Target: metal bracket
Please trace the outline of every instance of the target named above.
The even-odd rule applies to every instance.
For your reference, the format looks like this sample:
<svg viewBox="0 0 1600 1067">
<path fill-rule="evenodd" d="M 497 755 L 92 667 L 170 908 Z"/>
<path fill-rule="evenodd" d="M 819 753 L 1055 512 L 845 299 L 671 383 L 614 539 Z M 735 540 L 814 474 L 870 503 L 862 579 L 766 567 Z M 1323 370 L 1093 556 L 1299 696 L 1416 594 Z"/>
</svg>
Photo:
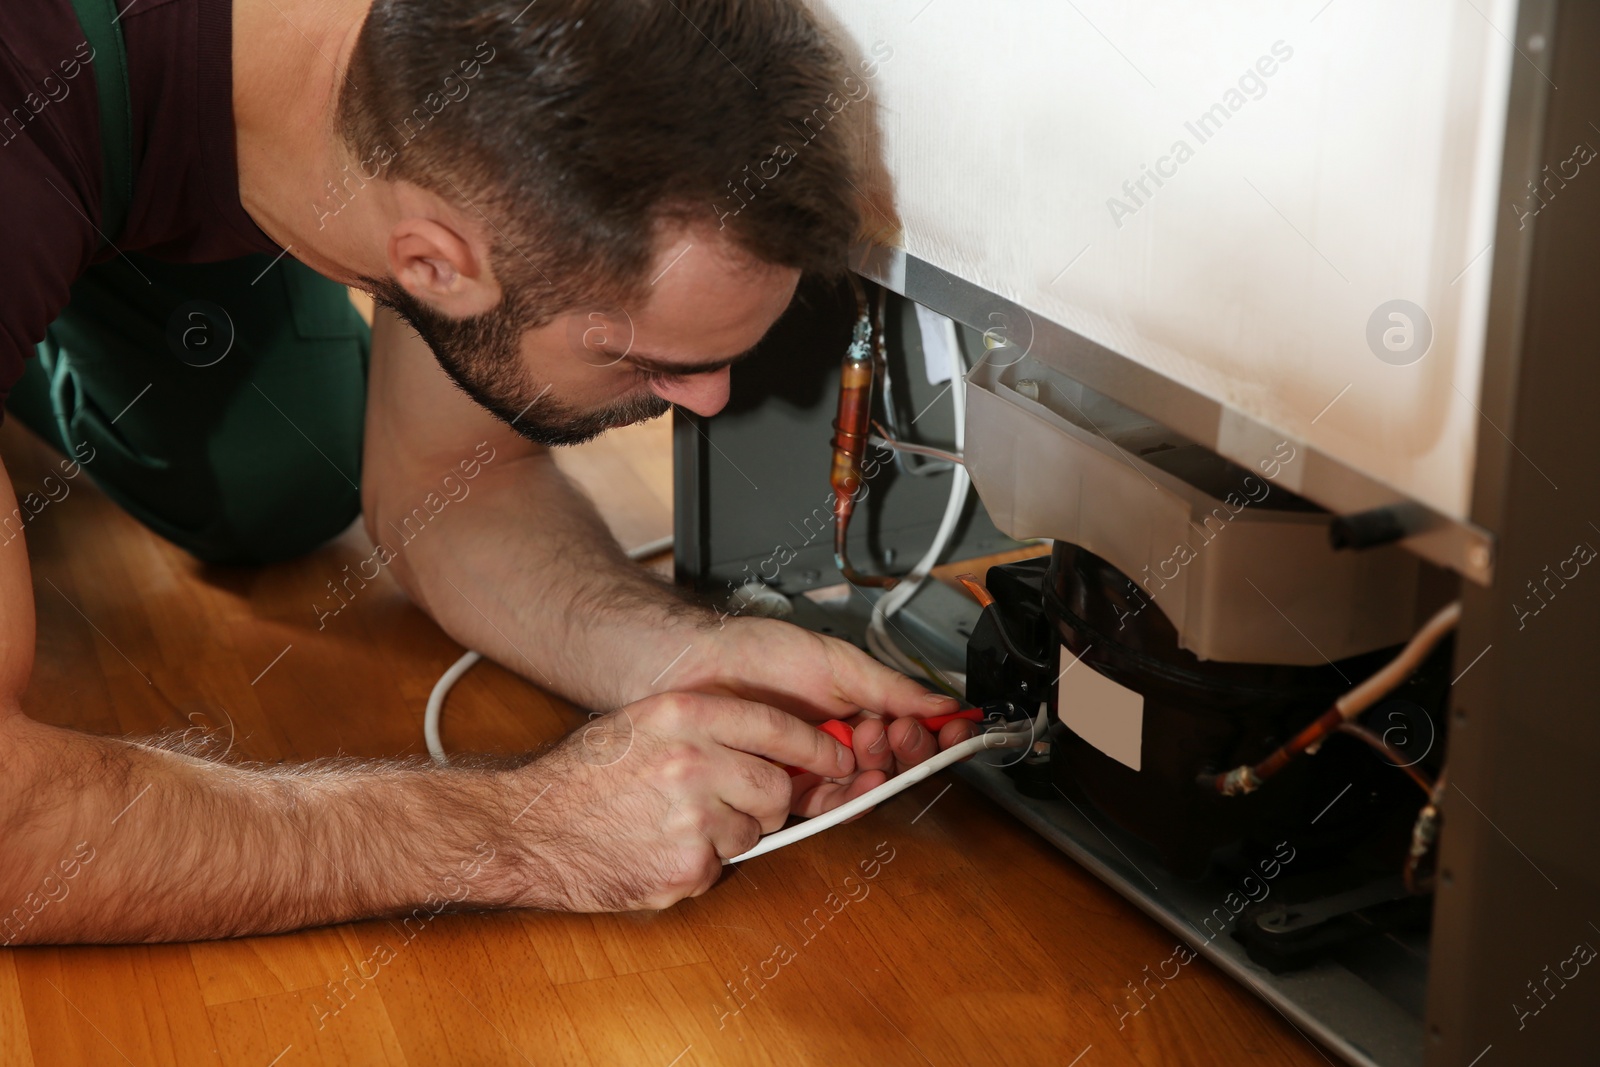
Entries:
<svg viewBox="0 0 1600 1067">
<path fill-rule="evenodd" d="M 1339 515 L 1351 515 L 1386 508 L 1402 508 L 1410 518 L 1408 535 L 1401 543 L 1419 555 L 1487 587 L 1493 576 L 1494 538 L 1480 526 L 1442 514 L 1299 439 L 1238 412 L 1124 356 L 898 248 L 864 245 L 856 248 L 851 266 L 860 274 L 912 300 L 978 331 L 992 330 L 997 322 L 1026 323 L 1026 341 L 1031 354 L 1069 372 L 1085 385 L 1249 469 L 1272 454 L 1275 444 L 1288 439 L 1303 458 L 1297 483 L 1287 487 Z"/>
</svg>

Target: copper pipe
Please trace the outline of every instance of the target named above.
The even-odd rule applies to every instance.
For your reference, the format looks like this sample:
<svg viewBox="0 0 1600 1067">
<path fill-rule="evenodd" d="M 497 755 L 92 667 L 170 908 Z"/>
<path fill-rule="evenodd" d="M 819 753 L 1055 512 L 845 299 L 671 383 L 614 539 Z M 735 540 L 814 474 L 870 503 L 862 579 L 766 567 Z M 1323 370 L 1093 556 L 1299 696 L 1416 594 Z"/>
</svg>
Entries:
<svg viewBox="0 0 1600 1067">
<path fill-rule="evenodd" d="M 849 563 L 847 547 L 848 526 L 859 494 L 864 486 L 860 463 L 867 446 L 870 427 L 872 386 L 875 373 L 873 342 L 874 330 L 865 292 L 859 280 L 852 275 L 851 282 L 857 298 L 858 314 L 850 345 L 842 362 L 837 414 L 834 423 L 833 454 L 829 480 L 833 492 L 834 540 L 835 564 L 845 579 L 855 585 L 892 588 L 898 581 L 891 576 L 861 574 Z"/>
<path fill-rule="evenodd" d="M 1398 686 L 1418 668 L 1435 647 L 1460 622 L 1461 602 L 1455 601 L 1438 611 L 1415 635 L 1394 659 L 1339 698 L 1329 710 L 1255 766 L 1244 765 L 1220 774 L 1201 774 L 1197 780 L 1202 787 L 1230 796 L 1253 792 L 1302 752 L 1312 751 L 1345 723 L 1352 721 Z"/>
<path fill-rule="evenodd" d="M 998 607 L 994 597 L 974 574 L 964 573 L 956 576 L 956 580 L 979 602 L 982 615 L 990 616 L 994 630 L 1007 654 L 1014 660 L 1036 671 L 1049 673 L 1053 668 L 1022 651 L 1015 643 L 1007 629 L 1005 620 Z"/>
<path fill-rule="evenodd" d="M 1352 722 L 1345 722 L 1337 727 L 1337 731 L 1354 737 L 1364 742 L 1397 767 L 1405 772 L 1423 791 L 1425 795 L 1432 795 L 1433 783 L 1412 765 L 1405 762 L 1401 754 L 1378 735 L 1364 727 Z"/>
<path fill-rule="evenodd" d="M 1433 889 L 1433 875 L 1418 878 L 1421 862 L 1432 849 L 1438 838 L 1441 822 L 1440 806 L 1446 785 L 1446 770 L 1441 772 L 1431 792 L 1429 801 L 1420 811 L 1414 824 L 1411 844 L 1403 866 L 1402 876 L 1405 888 L 1414 895 L 1429 892 Z"/>
<path fill-rule="evenodd" d="M 964 573 L 956 576 L 956 580 L 977 600 L 981 608 L 987 608 L 995 603 L 995 598 L 973 573 Z"/>
</svg>

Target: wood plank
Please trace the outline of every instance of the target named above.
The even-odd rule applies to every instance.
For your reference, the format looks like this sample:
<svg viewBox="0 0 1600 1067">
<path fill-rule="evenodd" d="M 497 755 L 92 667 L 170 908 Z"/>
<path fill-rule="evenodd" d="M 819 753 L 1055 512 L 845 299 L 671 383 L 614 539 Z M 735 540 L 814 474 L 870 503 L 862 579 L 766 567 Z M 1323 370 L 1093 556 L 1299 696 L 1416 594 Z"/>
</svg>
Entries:
<svg viewBox="0 0 1600 1067">
<path fill-rule="evenodd" d="M 561 1010 L 557 988 L 539 967 L 520 964 L 527 944 L 520 938 L 516 916 L 468 916 L 442 915 L 418 930 L 401 931 L 388 924 L 361 924 L 373 940 L 384 939 L 393 949 L 394 959 L 383 967 L 375 982 L 411 1064 L 451 1062 L 488 1063 L 589 1064 L 573 1020 Z M 505 966 L 510 958 L 519 959 L 519 966 Z M 515 947 L 509 958 L 503 948 L 508 944 Z"/>
<path fill-rule="evenodd" d="M 710 892 L 660 915 L 585 916 L 526 913 L 441 915 L 411 939 L 395 924 L 378 920 L 274 937 L 195 945 L 0 949 L 0 1063 L 267 1064 L 675 1064 L 1074 1062 L 1083 1067 L 1324 1063 L 1323 1055 L 1263 1004 L 1201 960 L 1161 987 L 1143 985 L 1172 950 L 1173 937 L 966 785 L 938 779 L 923 783 L 864 818 L 731 871 Z M 70 496 L 47 509 L 27 532 L 39 607 L 39 660 L 24 708 L 40 719 L 100 732 L 186 730 L 217 752 L 260 761 L 333 755 L 393 756 L 420 752 L 423 703 L 436 678 L 462 651 L 406 600 L 385 573 L 337 602 L 327 588 L 372 551 L 359 525 L 302 559 L 263 569 L 205 568 L 150 534 L 79 478 Z M 444 731 L 447 748 L 526 750 L 574 728 L 584 715 L 501 668 L 482 664 L 453 693 Z M 666 422 L 564 454 L 563 465 L 583 477 L 625 543 L 671 524 Z M 0 428 L 0 451 L 18 484 L 36 484 L 56 460 L 12 420 Z M 1153 990 L 1139 1013 L 1127 1015 L 1130 991 Z"/>
<path fill-rule="evenodd" d="M 0 1063 L 17 1067 L 32 1067 L 34 1061 L 31 1050 L 31 1037 L 22 1003 L 20 983 L 16 972 L 15 953 L 0 950 Z"/>
<path fill-rule="evenodd" d="M 191 961 L 206 1005 L 213 1006 L 301 990 L 317 989 L 345 967 L 359 962 L 338 929 L 323 928 L 286 936 L 258 937 L 190 944 Z"/>
<path fill-rule="evenodd" d="M 22 1005 L 27 1017 L 34 1062 L 41 1067 L 72 1064 L 126 1062 L 142 1065 L 222 1065 L 186 945 L 83 947 L 69 949 L 33 948 L 15 951 Z"/>
</svg>

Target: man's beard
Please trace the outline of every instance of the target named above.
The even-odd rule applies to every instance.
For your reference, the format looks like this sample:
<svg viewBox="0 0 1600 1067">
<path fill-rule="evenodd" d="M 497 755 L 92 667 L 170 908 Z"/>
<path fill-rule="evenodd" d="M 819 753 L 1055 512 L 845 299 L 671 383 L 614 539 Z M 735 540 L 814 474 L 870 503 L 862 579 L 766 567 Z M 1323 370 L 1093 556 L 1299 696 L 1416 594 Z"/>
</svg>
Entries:
<svg viewBox="0 0 1600 1067">
<path fill-rule="evenodd" d="M 360 281 L 378 303 L 398 313 L 430 347 L 440 365 L 462 391 L 526 439 L 550 448 L 588 442 L 607 430 L 659 417 L 670 409 L 670 402 L 652 394 L 636 395 L 589 412 L 577 409 L 549 395 L 550 386 L 537 387 L 522 368 L 518 347 L 529 317 L 506 296 L 497 307 L 482 315 L 457 320 L 443 315 L 419 301 L 392 280 L 364 278 Z"/>
</svg>

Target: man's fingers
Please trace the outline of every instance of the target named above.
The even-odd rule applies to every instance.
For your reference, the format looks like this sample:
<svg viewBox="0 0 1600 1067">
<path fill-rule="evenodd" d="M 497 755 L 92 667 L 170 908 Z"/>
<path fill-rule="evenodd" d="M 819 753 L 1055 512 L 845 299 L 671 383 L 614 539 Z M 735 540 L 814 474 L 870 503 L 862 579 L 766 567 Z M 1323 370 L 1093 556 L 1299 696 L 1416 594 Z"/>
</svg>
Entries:
<svg viewBox="0 0 1600 1067">
<path fill-rule="evenodd" d="M 861 717 L 854 727 L 853 748 L 858 771 L 876 770 L 893 771 L 895 758 L 888 736 L 888 721 L 873 717 Z"/>
<path fill-rule="evenodd" d="M 705 836 L 711 843 L 720 857 L 726 859 L 740 855 L 752 848 L 758 842 L 763 831 L 763 826 L 748 814 L 725 803 L 714 807 L 705 826 Z"/>
<path fill-rule="evenodd" d="M 848 783 L 822 782 L 797 794 L 793 812 L 804 818 L 812 818 L 851 800 L 885 783 L 889 777 L 883 770 L 869 770 L 858 775 Z M 868 813 L 863 812 L 853 818 L 858 818 Z"/>
<path fill-rule="evenodd" d="M 960 703 L 956 698 L 928 691 L 920 683 L 881 664 L 847 642 L 824 639 L 834 666 L 834 674 L 845 699 L 856 706 L 893 718 L 913 716 L 930 717 L 960 710 Z"/>
<path fill-rule="evenodd" d="M 908 718 L 888 723 L 888 736 L 898 766 L 902 768 L 919 764 L 938 752 L 938 743 L 932 734 L 919 722 Z"/>
<path fill-rule="evenodd" d="M 979 724 L 966 720 L 955 720 L 944 725 L 938 733 L 939 747 L 941 751 L 968 740 L 977 734 L 979 728 Z"/>
<path fill-rule="evenodd" d="M 694 698 L 705 735 L 718 744 L 831 778 L 842 777 L 855 771 L 854 755 L 850 750 L 809 723 L 763 704 L 738 699 L 699 696 Z"/>
<path fill-rule="evenodd" d="M 718 794 L 726 805 L 756 821 L 762 833 L 770 833 L 782 828 L 791 809 L 793 789 L 790 775 L 777 765 L 753 756 L 737 753 L 729 756 L 726 766 L 717 771 Z"/>
</svg>

